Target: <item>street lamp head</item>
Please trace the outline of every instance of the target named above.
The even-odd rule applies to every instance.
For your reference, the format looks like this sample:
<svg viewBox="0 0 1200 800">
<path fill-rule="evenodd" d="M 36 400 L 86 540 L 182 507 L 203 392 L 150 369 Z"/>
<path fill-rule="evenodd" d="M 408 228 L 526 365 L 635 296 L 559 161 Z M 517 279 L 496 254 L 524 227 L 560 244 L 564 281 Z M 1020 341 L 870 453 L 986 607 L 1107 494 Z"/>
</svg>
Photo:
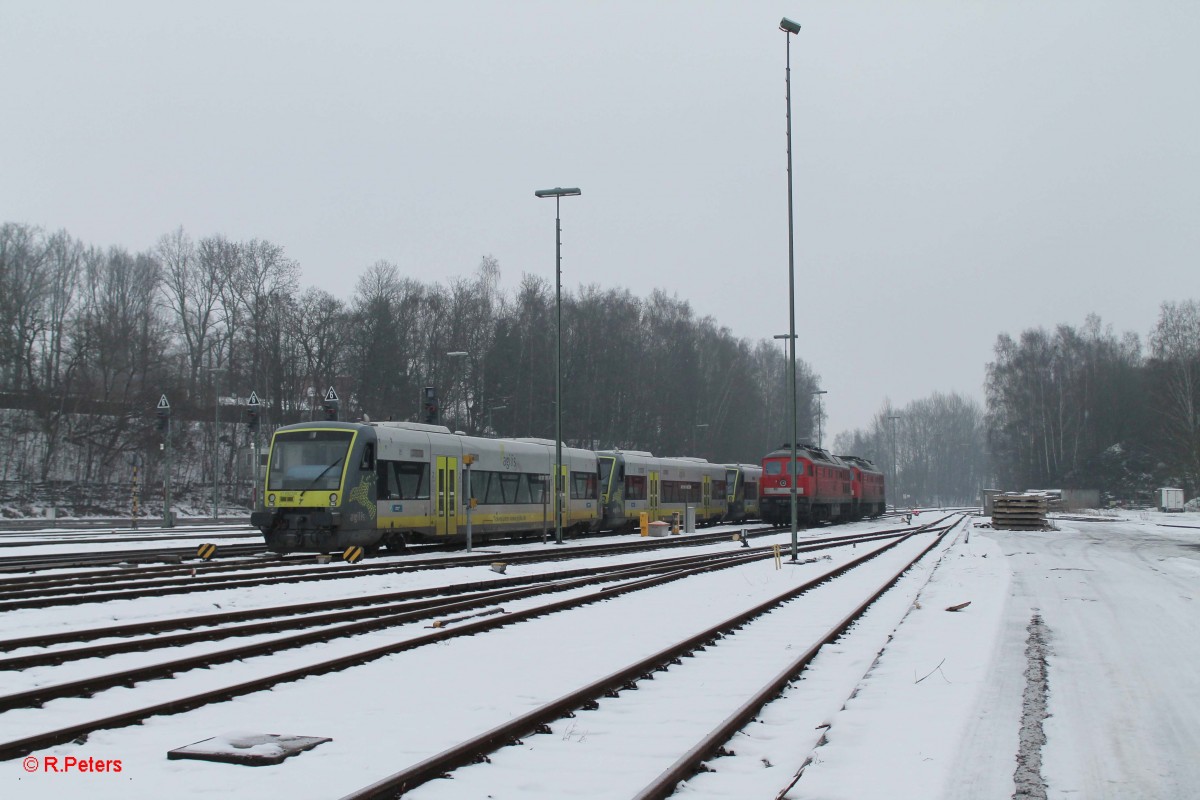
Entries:
<svg viewBox="0 0 1200 800">
<path fill-rule="evenodd" d="M 582 194 L 580 188 L 559 188 L 535 191 L 535 196 L 541 198 L 554 197 L 577 196 Z"/>
<path fill-rule="evenodd" d="M 446 353 L 446 356 L 452 358 L 464 357 L 469 355 L 469 353 L 465 351 L 452 351 Z"/>
<path fill-rule="evenodd" d="M 792 21 L 785 17 L 781 21 L 780 26 L 780 30 L 790 34 L 798 34 L 801 28 L 799 24 Z"/>
<path fill-rule="evenodd" d="M 822 395 L 828 393 L 828 391 L 826 390 L 813 390 L 810 394 L 817 395 Z"/>
</svg>

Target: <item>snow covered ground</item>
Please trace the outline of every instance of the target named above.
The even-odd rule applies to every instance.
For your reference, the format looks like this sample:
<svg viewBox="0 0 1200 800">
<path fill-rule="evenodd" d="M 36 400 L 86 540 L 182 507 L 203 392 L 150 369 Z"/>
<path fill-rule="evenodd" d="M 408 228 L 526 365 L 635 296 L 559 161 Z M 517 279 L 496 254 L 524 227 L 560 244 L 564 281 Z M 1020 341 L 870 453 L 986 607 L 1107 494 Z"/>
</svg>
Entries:
<svg viewBox="0 0 1200 800">
<path fill-rule="evenodd" d="M 1190 516 L 1126 513 L 1117 521 L 1058 521 L 1058 532 L 1021 533 L 961 527 L 929 563 L 906 578 L 906 599 L 882 607 L 861 625 L 876 628 L 882 647 L 837 643 L 814 661 L 810 672 L 729 744 L 736 755 L 717 759 L 679 791 L 688 797 L 841 798 L 1013 798 L 1019 751 L 1026 759 L 1021 798 L 1195 798 L 1200 784 L 1200 694 L 1194 671 L 1199 662 L 1200 524 Z M 308 679 L 200 709 L 90 736 L 88 740 L 39 752 L 32 772 L 20 759 L 0 763 L 0 784 L 5 798 L 110 797 L 334 797 L 378 779 L 489 723 L 511 717 L 631 658 L 829 568 L 827 562 L 780 570 L 763 563 L 683 581 L 493 632 L 398 654 L 330 676 Z M 585 781 L 565 772 L 552 752 L 603 743 L 602 708 L 556 724 L 552 735 L 527 738 L 525 748 L 541 748 L 540 774 L 506 775 L 502 755 L 455 780 L 427 783 L 420 796 L 458 798 L 549 796 L 543 786 L 566 786 L 578 797 L 626 797 L 629 793 L 620 762 L 590 769 Z M 367 593 L 456 580 L 454 570 L 369 579 L 370 586 L 275 586 L 260 594 L 238 591 L 11 613 L 0 621 L 0 639 L 25 634 L 32 628 L 186 613 L 188 608 L 240 607 L 306 600 L 330 591 Z M 166 750 L 239 730 L 330 737 L 334 740 L 276 766 L 258 767 L 166 760 Z M 699 690 L 664 708 L 654 739 L 699 735 L 686 720 L 712 697 Z M 45 756 L 121 760 L 121 771 L 56 773 L 45 771 Z M 40 711 L 51 718 L 84 701 L 64 698 Z M 1045 665 L 1044 694 L 1025 674 Z M 376 640 L 413 636 L 416 630 L 373 633 Z M 797 647 L 813 632 L 793 623 Z M 9 722 L 38 712 L 14 712 Z M 115 703 L 126 689 L 110 690 Z M 970 601 L 960 612 L 944 609 Z"/>
</svg>

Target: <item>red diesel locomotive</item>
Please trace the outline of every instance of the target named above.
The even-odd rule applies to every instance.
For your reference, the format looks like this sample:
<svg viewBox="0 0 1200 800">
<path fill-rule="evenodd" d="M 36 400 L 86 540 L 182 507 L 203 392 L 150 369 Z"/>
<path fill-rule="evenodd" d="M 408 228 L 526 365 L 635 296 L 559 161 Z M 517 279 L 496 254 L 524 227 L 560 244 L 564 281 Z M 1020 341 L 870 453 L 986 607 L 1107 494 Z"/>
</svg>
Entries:
<svg viewBox="0 0 1200 800">
<path fill-rule="evenodd" d="M 851 518 L 856 520 L 868 517 L 877 517 L 882 515 L 886 509 L 884 474 L 870 461 L 862 457 L 842 455 L 840 459 L 849 466 L 852 477 L 852 499 Z"/>
<path fill-rule="evenodd" d="M 869 461 L 857 457 L 841 458 L 810 444 L 799 444 L 796 453 L 796 472 L 795 479 L 798 523 L 806 526 L 826 521 L 839 522 L 881 515 L 884 510 L 884 477 Z M 790 506 L 792 487 L 790 443 L 785 444 L 763 457 L 763 472 L 760 485 L 759 509 L 761 518 L 770 524 L 781 525 L 790 523 L 791 515 Z"/>
</svg>

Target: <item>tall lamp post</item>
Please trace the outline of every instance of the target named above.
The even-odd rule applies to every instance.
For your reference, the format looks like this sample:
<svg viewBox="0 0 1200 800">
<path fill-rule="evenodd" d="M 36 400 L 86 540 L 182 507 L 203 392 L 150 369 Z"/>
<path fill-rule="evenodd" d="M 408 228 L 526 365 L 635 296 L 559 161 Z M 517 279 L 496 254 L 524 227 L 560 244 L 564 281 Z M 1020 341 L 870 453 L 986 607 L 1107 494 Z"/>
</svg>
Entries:
<svg viewBox="0 0 1200 800">
<path fill-rule="evenodd" d="M 556 352 L 555 379 L 555 462 L 554 466 L 555 508 L 555 529 L 556 543 L 562 545 L 562 508 L 563 504 L 562 477 L 562 427 L 561 380 L 562 364 L 561 273 L 561 228 L 560 205 L 562 197 L 578 196 L 582 193 L 579 188 L 558 188 L 534 191 L 537 198 L 553 197 L 556 201 Z"/>
<path fill-rule="evenodd" d="M 790 493 L 791 519 L 791 561 L 798 564 L 797 455 L 797 401 L 795 368 L 796 356 L 794 252 L 794 235 L 791 106 L 790 89 L 790 38 L 800 31 L 800 25 L 784 17 L 778 28 L 785 33 L 786 63 L 785 79 L 786 89 L 788 212 L 789 320 L 789 371 L 791 419 Z"/>
<path fill-rule="evenodd" d="M 818 431 L 818 448 L 822 448 L 822 405 L 821 396 L 828 393 L 827 390 L 821 390 L 819 389 L 811 391 L 811 395 L 816 396 L 818 405 L 817 411 Z"/>
<path fill-rule="evenodd" d="M 455 393 L 456 401 L 454 407 L 454 415 L 455 421 L 454 430 L 460 430 L 459 403 L 462 399 L 462 388 L 461 371 L 456 369 L 456 376 L 458 379 L 459 391 Z M 469 353 L 465 351 L 452 351 L 446 353 L 447 358 L 454 359 L 462 359 L 467 357 Z"/>
<path fill-rule="evenodd" d="M 893 472 L 892 480 L 893 486 L 893 509 L 898 510 L 898 498 L 899 494 L 898 489 L 897 462 L 897 446 L 896 423 L 901 417 L 898 415 L 891 415 L 886 418 L 892 422 L 893 444 L 892 450 Z"/>
<path fill-rule="evenodd" d="M 214 438 L 213 461 L 213 487 L 212 491 L 213 517 L 214 522 L 219 521 L 218 485 L 219 471 L 219 374 L 227 371 L 227 367 L 211 367 L 207 370 L 214 375 Z"/>
</svg>

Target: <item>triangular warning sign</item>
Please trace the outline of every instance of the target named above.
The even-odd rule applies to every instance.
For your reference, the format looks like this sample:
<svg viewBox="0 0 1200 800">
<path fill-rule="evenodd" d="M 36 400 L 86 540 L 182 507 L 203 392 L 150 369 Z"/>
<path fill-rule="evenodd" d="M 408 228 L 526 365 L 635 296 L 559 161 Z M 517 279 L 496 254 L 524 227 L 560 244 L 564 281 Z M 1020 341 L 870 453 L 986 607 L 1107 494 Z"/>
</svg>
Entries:
<svg viewBox="0 0 1200 800">
<path fill-rule="evenodd" d="M 260 402 L 257 396 L 256 392 L 252 391 L 248 401 L 248 406 L 259 406 Z"/>
<path fill-rule="evenodd" d="M 334 401 L 334 402 L 338 401 L 338 396 L 333 386 L 330 386 L 327 391 L 324 398 L 325 402 Z"/>
<path fill-rule="evenodd" d="M 169 409 L 170 405 L 168 399 L 164 393 L 160 398 L 157 405 L 157 409 Z"/>
</svg>

